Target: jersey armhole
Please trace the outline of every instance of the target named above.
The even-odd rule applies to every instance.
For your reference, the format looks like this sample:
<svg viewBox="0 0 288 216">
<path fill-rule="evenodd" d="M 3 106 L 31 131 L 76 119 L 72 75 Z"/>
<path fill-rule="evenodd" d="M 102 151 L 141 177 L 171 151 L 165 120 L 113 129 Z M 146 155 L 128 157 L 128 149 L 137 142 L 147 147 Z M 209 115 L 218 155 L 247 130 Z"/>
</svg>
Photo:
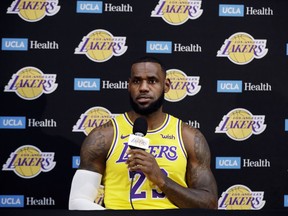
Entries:
<svg viewBox="0 0 288 216">
<path fill-rule="evenodd" d="M 177 126 L 177 131 L 179 139 L 179 144 L 181 148 L 182 152 L 186 158 L 188 158 L 186 149 L 183 141 L 182 134 L 182 124 L 185 124 L 182 120 L 178 119 Z"/>
</svg>

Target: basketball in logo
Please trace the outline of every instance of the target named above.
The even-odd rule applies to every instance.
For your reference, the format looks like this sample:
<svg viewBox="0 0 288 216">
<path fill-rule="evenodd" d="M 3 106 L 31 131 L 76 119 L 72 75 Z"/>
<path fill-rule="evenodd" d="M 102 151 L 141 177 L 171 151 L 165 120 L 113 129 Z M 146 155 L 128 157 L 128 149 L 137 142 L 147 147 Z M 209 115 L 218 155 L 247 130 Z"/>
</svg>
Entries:
<svg viewBox="0 0 288 216">
<path fill-rule="evenodd" d="M 244 109 L 236 109 L 234 110 L 228 114 L 229 119 L 227 123 L 227 135 L 231 137 L 232 139 L 237 140 L 242 140 L 246 139 L 252 135 L 253 131 L 252 132 L 253 128 L 252 126 L 253 124 L 253 116 L 251 113 Z M 242 121 L 243 122 L 247 123 L 245 125 L 241 125 Z"/>
<path fill-rule="evenodd" d="M 13 0 L 10 6 L 7 10 L 8 15 L 9 14 L 18 14 L 20 18 L 28 22 L 36 22 L 42 19 L 47 15 L 48 16 L 53 16 L 59 12 L 60 8 L 60 6 L 58 6 L 58 0 L 36 0 L 38 1 L 32 0 Z"/>
<path fill-rule="evenodd" d="M 202 15 L 203 11 L 201 8 L 202 2 L 202 0 L 159 0 L 157 5 L 151 13 L 151 17 L 160 17 L 167 23 L 171 25 L 179 25 L 183 24 L 190 19 L 194 20 L 198 18 Z"/>
<path fill-rule="evenodd" d="M 174 5 L 177 5 L 177 8 L 181 6 L 181 7 L 185 8 L 190 5 L 189 4 L 188 0 L 174 1 L 176 0 L 166 0 L 166 3 L 162 10 L 166 12 L 163 13 L 163 19 L 170 24 L 174 25 L 178 25 L 182 24 L 188 20 L 189 18 L 189 14 L 188 16 L 189 11 L 187 10 L 184 14 L 183 11 L 176 12 L 175 10 L 173 10 L 170 9 L 176 6 Z M 169 12 L 170 10 L 172 11 L 170 12 Z"/>
<path fill-rule="evenodd" d="M 166 93 L 165 94 L 165 100 L 172 102 L 179 101 L 183 99 L 185 97 L 187 93 L 186 88 L 181 88 L 182 85 L 183 87 L 183 83 L 187 83 L 187 79 L 186 74 L 185 75 L 182 71 L 175 69 L 171 69 L 166 71 L 167 75 L 166 74 L 167 79 L 170 79 L 171 83 L 171 87 L 169 91 Z"/>
<path fill-rule="evenodd" d="M 19 96 L 28 100 L 31 100 L 37 98 L 42 95 L 43 91 L 43 85 L 44 81 L 43 74 L 40 70 L 34 67 L 26 67 L 21 69 L 21 70 L 17 72 L 18 78 L 16 82 L 17 92 Z"/>
<path fill-rule="evenodd" d="M 228 198 L 227 201 L 239 200 L 245 198 L 245 200 L 252 200 L 252 194 L 250 189 L 242 185 L 235 185 L 227 190 L 226 193 L 228 194 Z M 252 202 L 243 202 L 239 203 L 235 202 L 236 203 L 226 203 L 226 210 L 251 210 L 252 208 Z"/>
<path fill-rule="evenodd" d="M 46 14 L 46 7 L 28 7 L 27 4 L 29 4 L 29 1 L 20 1 L 19 8 L 19 15 L 25 20 L 31 22 L 37 21 L 43 18 Z M 47 0 L 37 0 L 37 4 L 38 2 L 39 6 L 41 5 L 45 5 Z"/>
<path fill-rule="evenodd" d="M 255 43 L 254 39 L 249 35 L 245 33 L 240 33 L 232 36 L 231 36 L 230 40 L 231 42 L 230 47 L 228 51 L 228 55 L 230 60 L 237 64 L 246 64 L 254 59 L 254 49 L 251 49 L 251 47 L 254 47 Z M 245 49 L 243 48 L 246 47 Z"/>
<path fill-rule="evenodd" d="M 41 151 L 36 148 L 36 147 L 27 145 L 20 148 L 16 150 L 16 157 L 14 165 L 15 169 L 15 172 L 20 176 L 24 178 L 31 178 L 36 176 L 41 172 L 42 158 Z M 32 164 L 31 159 L 33 159 L 33 163 Z"/>
<path fill-rule="evenodd" d="M 87 51 L 87 55 L 92 59 L 97 62 L 101 62 L 105 61 L 109 59 L 113 56 L 113 45 L 113 36 L 108 32 L 104 30 L 95 30 L 88 35 L 89 41 L 86 46 Z"/>
</svg>

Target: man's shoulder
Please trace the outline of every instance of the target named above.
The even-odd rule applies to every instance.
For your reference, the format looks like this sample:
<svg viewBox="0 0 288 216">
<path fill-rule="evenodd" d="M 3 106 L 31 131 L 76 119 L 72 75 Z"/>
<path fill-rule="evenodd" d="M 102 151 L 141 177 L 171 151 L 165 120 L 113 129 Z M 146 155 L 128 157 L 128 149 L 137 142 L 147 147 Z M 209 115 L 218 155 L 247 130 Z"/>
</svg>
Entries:
<svg viewBox="0 0 288 216">
<path fill-rule="evenodd" d="M 111 119 L 106 122 L 94 128 L 89 134 L 90 138 L 92 136 L 94 136 L 100 133 L 100 134 L 105 135 L 110 135 L 112 134 L 113 136 L 113 128 L 114 128 L 112 120 Z"/>
<path fill-rule="evenodd" d="M 200 133 L 201 134 L 200 130 L 182 121 L 181 124 L 182 131 L 182 135 L 183 137 L 187 136 L 192 137 L 190 136 L 195 136 L 195 135 Z"/>
</svg>

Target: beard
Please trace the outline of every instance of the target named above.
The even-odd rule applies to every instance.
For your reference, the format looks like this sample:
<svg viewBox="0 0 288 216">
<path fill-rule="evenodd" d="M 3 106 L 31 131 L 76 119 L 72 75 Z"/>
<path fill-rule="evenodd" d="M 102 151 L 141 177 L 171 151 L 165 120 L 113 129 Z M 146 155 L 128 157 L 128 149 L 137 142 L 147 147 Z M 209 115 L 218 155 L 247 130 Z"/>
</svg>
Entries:
<svg viewBox="0 0 288 216">
<path fill-rule="evenodd" d="M 129 95 L 130 103 L 131 106 L 133 110 L 137 113 L 141 115 L 148 115 L 153 113 L 161 108 L 164 102 L 164 90 L 161 95 L 157 100 L 152 103 L 147 107 L 142 108 L 136 103 L 134 101 L 131 96 L 131 94 Z"/>
</svg>

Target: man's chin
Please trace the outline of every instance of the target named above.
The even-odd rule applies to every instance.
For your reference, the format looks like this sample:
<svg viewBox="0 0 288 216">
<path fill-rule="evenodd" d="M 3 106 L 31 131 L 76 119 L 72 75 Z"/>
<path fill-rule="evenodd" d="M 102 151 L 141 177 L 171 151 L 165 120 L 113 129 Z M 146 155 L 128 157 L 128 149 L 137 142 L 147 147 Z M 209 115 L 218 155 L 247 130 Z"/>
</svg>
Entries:
<svg viewBox="0 0 288 216">
<path fill-rule="evenodd" d="M 149 107 L 148 105 L 147 107 L 141 106 L 136 106 L 138 107 L 134 109 L 135 112 L 141 115 L 147 115 L 151 113 L 152 111 Z"/>
<path fill-rule="evenodd" d="M 137 113 L 141 115 L 147 115 L 151 114 L 156 111 L 160 109 L 163 103 L 164 99 L 164 91 L 162 95 L 162 96 L 156 101 L 152 103 L 135 103 L 132 99 L 130 95 L 130 104 L 133 110 Z"/>
</svg>

